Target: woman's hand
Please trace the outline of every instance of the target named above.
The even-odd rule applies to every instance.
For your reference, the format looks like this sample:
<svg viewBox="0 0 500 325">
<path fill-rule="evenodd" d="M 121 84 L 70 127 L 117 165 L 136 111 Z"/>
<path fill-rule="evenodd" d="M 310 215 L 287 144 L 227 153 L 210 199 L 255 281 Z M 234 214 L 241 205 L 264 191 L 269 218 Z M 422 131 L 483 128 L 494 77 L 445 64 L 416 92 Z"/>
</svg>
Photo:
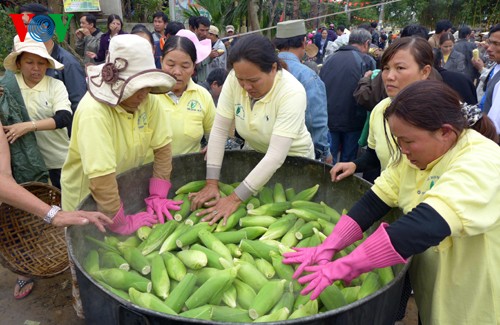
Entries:
<svg viewBox="0 0 500 325">
<path fill-rule="evenodd" d="M 334 165 L 330 172 L 332 182 L 336 182 L 354 174 L 356 169 L 356 164 L 352 162 L 341 162 L 343 163 L 338 163 Z"/>
<path fill-rule="evenodd" d="M 15 142 L 18 139 L 26 134 L 31 131 L 34 131 L 32 122 L 20 122 L 22 123 L 17 123 L 12 125 L 4 126 L 3 125 L 3 129 L 7 138 L 8 142 L 11 144 Z"/>
<path fill-rule="evenodd" d="M 87 51 L 86 54 L 86 56 L 92 59 L 95 59 L 97 56 L 97 54 L 93 52 L 89 51 Z"/>
<path fill-rule="evenodd" d="M 205 217 L 200 221 L 205 222 L 209 221 L 209 225 L 212 225 L 218 221 L 218 220 L 223 219 L 222 223 L 226 226 L 227 219 L 230 215 L 234 213 L 240 205 L 242 201 L 235 193 L 233 193 L 227 197 L 221 198 L 217 201 L 207 202 L 205 205 L 210 207 L 198 213 L 199 216 L 205 215 Z"/>
<path fill-rule="evenodd" d="M 191 202 L 191 211 L 197 210 L 203 206 L 208 206 L 208 201 L 213 200 L 218 201 L 220 198 L 220 194 L 218 186 L 218 181 L 213 179 L 209 179 L 206 184 L 204 188 L 200 191 L 196 193 L 190 193 L 188 198 Z"/>
<path fill-rule="evenodd" d="M 64 227 L 72 225 L 85 225 L 89 223 L 89 222 L 93 224 L 102 232 L 106 232 L 104 225 L 105 226 L 113 223 L 112 219 L 100 212 L 90 211 L 72 211 L 68 212 L 64 211 L 59 211 L 54 218 L 52 222 L 53 226 L 60 226 Z"/>
</svg>

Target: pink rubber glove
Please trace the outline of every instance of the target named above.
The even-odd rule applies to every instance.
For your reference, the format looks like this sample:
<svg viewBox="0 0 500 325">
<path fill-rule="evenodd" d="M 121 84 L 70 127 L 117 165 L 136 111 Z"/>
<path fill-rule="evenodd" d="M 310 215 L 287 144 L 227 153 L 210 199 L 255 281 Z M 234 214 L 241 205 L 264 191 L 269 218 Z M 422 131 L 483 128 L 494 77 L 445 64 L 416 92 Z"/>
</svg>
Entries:
<svg viewBox="0 0 500 325">
<path fill-rule="evenodd" d="M 335 253 L 350 245 L 363 237 L 362 231 L 358 224 L 353 219 L 344 214 L 334 228 L 333 232 L 329 235 L 323 243 L 315 247 L 297 248 L 293 248 L 297 252 L 284 253 L 283 264 L 294 264 L 301 263 L 294 273 L 292 278 L 296 278 L 300 276 L 306 266 L 317 264 L 324 264 L 331 261 Z"/>
<path fill-rule="evenodd" d="M 147 212 L 140 212 L 133 215 L 129 215 L 125 216 L 123 207 L 122 203 L 119 210 L 116 214 L 113 219 L 113 224 L 108 225 L 108 229 L 118 234 L 125 235 L 129 235 L 133 233 L 142 226 L 151 226 L 157 223 L 158 221 L 154 215 Z"/>
<path fill-rule="evenodd" d="M 337 280 L 342 280 L 348 283 L 361 274 L 370 271 L 375 268 L 381 268 L 407 262 L 394 248 L 385 229 L 389 225 L 386 223 L 382 223 L 379 228 L 350 254 L 334 261 L 323 265 L 309 266 L 305 268 L 305 271 L 314 273 L 299 278 L 298 282 L 302 284 L 309 283 L 300 293 L 305 295 L 312 291 L 311 300 L 316 299 L 324 289 Z"/>
<path fill-rule="evenodd" d="M 173 210 L 177 211 L 181 209 L 179 205 L 183 203 L 183 201 L 174 201 L 166 198 L 171 187 L 171 183 L 170 181 L 157 178 L 151 178 L 149 184 L 149 190 L 150 196 L 144 200 L 147 206 L 147 212 L 156 215 L 160 223 L 164 224 L 164 214 L 168 220 L 172 220 L 173 218 L 169 210 Z"/>
</svg>

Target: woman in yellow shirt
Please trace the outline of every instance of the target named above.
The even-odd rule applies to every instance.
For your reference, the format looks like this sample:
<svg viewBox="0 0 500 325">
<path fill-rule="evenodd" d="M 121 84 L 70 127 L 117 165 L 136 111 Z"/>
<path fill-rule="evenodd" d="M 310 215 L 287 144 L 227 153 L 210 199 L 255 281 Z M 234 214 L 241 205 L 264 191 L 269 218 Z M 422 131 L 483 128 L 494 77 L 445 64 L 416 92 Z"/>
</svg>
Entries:
<svg viewBox="0 0 500 325">
<path fill-rule="evenodd" d="M 496 274 L 500 264 L 500 251 L 494 248 L 500 246 L 500 214 L 498 207 L 500 194 L 500 146 L 469 127 L 481 119 L 484 127 L 494 128 L 490 120 L 481 118 L 482 112 L 478 110 L 473 112 L 463 111 L 458 94 L 442 82 L 425 80 L 413 83 L 398 94 L 384 113 L 392 134 L 397 138 L 397 153 L 393 161 L 376 181 L 374 185 L 339 222 L 346 218 L 355 221 L 341 233 L 336 230 L 319 246 L 285 254 L 285 263 L 301 263 L 301 269 L 311 273 L 299 278 L 299 282 L 307 285 L 302 294 L 312 293 L 311 299 L 316 298 L 322 290 L 336 280 L 350 281 L 364 272 L 405 262 L 412 255 L 410 277 L 422 324 L 427 325 L 450 324 L 500 324 L 500 283 Z M 404 215 L 392 224 L 382 223 L 379 228 L 350 254 L 331 262 L 334 253 L 362 237 L 362 233 L 394 207 L 402 208 Z"/>
<path fill-rule="evenodd" d="M 172 129 L 172 154 L 175 155 L 199 152 L 201 148 L 201 141 L 204 135 L 207 139 L 211 130 L 215 114 L 215 105 L 209 92 L 203 87 L 195 83 L 192 79 L 196 64 L 204 60 L 209 54 L 211 50 L 211 44 L 210 40 L 199 41 L 195 34 L 188 30 L 180 30 L 176 35 L 169 38 L 163 47 L 162 70 L 174 77 L 176 82 L 172 90 L 163 96 L 170 114 Z"/>
<path fill-rule="evenodd" d="M 218 103 L 217 113 L 209 141 L 207 155 L 207 185 L 200 192 L 191 194 L 193 210 L 203 206 L 208 207 L 199 215 L 208 215 L 202 220 L 213 223 L 221 218 L 225 219 L 237 209 L 238 205 L 263 187 L 282 164 L 288 155 L 314 159 L 314 148 L 311 137 L 305 125 L 306 94 L 302 84 L 283 68 L 272 44 L 267 38 L 260 35 L 251 35 L 243 38 L 231 49 L 228 60 L 233 69 L 229 74 L 224 84 Z M 223 159 L 225 142 L 233 121 L 239 135 L 256 151 L 266 153 L 263 158 L 230 196 L 221 199 L 219 195 L 218 181 Z M 213 197 L 217 200 L 208 203 Z"/>
</svg>

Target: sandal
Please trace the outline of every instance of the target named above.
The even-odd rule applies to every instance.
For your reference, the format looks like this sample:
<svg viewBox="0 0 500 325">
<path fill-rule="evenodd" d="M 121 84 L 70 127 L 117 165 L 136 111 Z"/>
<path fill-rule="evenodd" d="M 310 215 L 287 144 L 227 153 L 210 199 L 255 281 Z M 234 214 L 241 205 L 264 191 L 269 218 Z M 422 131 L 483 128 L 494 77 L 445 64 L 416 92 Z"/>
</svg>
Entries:
<svg viewBox="0 0 500 325">
<path fill-rule="evenodd" d="M 32 278 L 30 278 L 26 280 L 18 279 L 16 281 L 16 285 L 19 286 L 19 293 L 22 289 L 22 288 L 31 283 L 35 283 L 34 282 Z M 31 292 L 33 288 L 33 285 L 30 289 L 16 295 L 14 295 L 14 298 L 18 300 L 23 298 L 29 295 Z"/>
</svg>

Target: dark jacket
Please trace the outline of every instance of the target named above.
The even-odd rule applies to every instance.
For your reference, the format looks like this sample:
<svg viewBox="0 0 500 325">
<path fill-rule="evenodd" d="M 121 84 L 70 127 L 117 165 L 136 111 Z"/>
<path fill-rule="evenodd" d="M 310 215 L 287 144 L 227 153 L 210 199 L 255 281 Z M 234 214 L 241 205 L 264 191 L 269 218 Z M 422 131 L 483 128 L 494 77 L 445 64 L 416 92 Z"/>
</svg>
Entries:
<svg viewBox="0 0 500 325">
<path fill-rule="evenodd" d="M 476 89 L 471 81 L 465 74 L 457 72 L 449 71 L 443 68 L 439 68 L 437 69 L 442 77 L 443 81 L 453 89 L 459 94 L 462 100 L 469 104 L 477 104 L 477 96 Z"/>
<path fill-rule="evenodd" d="M 64 65 L 64 68 L 61 70 L 47 69 L 46 74 L 57 79 L 62 81 L 66 87 L 68 93 L 72 111 L 75 112 L 79 102 L 87 90 L 85 73 L 81 65 L 72 54 L 55 43 L 51 55 L 52 57 Z"/>
<path fill-rule="evenodd" d="M 355 46 L 347 45 L 342 47 L 331 56 L 324 64 L 320 72 L 320 77 L 325 84 L 327 92 L 328 122 L 328 127 L 331 132 L 349 132 L 362 130 L 366 117 L 366 111 L 361 105 L 357 104 L 354 98 L 353 93 L 357 86 L 359 81 L 363 76 L 366 71 L 375 69 L 375 61 L 368 55 L 361 53 Z"/>
<path fill-rule="evenodd" d="M 110 36 L 110 32 L 108 31 L 101 36 L 100 41 L 99 48 L 99 52 L 95 54 L 97 54 L 97 55 L 94 60 L 95 60 L 96 64 L 102 63 L 105 61 L 106 57 L 109 47 L 109 43 L 111 39 Z M 118 34 L 127 34 L 122 30 L 120 30 Z"/>
<path fill-rule="evenodd" d="M 476 44 L 472 42 L 469 42 L 465 39 L 459 39 L 455 44 L 453 48 L 456 51 L 462 53 L 465 57 L 465 72 L 472 82 L 479 77 L 479 73 L 477 69 L 472 65 L 472 50 L 477 48 Z"/>
</svg>

